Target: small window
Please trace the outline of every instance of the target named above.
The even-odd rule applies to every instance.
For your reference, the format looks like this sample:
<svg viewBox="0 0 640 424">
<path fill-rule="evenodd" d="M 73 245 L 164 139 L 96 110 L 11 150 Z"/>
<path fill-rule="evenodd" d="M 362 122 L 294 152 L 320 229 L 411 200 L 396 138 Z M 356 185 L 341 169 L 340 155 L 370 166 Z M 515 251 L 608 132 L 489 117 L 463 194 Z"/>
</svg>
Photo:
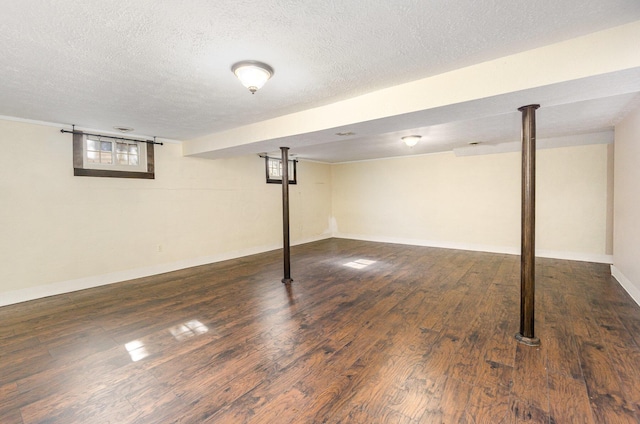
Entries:
<svg viewBox="0 0 640 424">
<path fill-rule="evenodd" d="M 266 175 L 266 182 L 274 184 L 282 184 L 282 159 L 278 158 L 265 157 Z M 297 166 L 296 168 L 297 160 L 289 160 L 288 163 L 289 167 L 288 168 L 289 184 L 297 184 Z"/>
<path fill-rule="evenodd" d="M 146 168 L 146 143 L 139 143 L 131 141 L 116 140 L 93 136 L 85 136 L 84 151 L 84 169 L 104 169 L 145 172 Z"/>
<path fill-rule="evenodd" d="M 88 176 L 154 179 L 154 145 L 142 141 L 124 140 L 107 136 L 87 135 L 79 133 L 74 133 L 74 176 Z"/>
</svg>

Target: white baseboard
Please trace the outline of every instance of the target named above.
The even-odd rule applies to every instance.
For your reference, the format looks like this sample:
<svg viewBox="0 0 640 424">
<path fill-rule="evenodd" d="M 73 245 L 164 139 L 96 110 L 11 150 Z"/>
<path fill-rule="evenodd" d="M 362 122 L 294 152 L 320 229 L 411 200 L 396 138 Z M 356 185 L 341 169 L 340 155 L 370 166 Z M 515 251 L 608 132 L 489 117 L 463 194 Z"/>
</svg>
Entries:
<svg viewBox="0 0 640 424">
<path fill-rule="evenodd" d="M 279 249 L 282 245 L 267 245 L 208 256 L 193 258 L 175 262 L 87 277 L 38 286 L 2 293 L 0 297 L 0 306 L 4 306 L 41 298 L 57 295 L 150 276 L 237 258 Z M 378 236 L 369 236 L 341 233 L 337 232 L 333 234 L 324 234 L 292 242 L 293 246 L 326 239 L 334 237 L 347 239 L 453 249 L 520 255 L 520 249 L 515 247 L 436 241 Z M 611 255 L 603 255 L 542 250 L 538 250 L 535 255 L 542 257 L 610 264 L 614 261 Z M 640 291 L 618 271 L 619 279 L 612 265 L 612 274 L 640 305 Z"/>
<path fill-rule="evenodd" d="M 175 262 L 116 272 L 54 283 L 1 293 L 0 300 L 0 306 L 4 306 L 41 298 L 73 292 L 129 280 L 151 276 L 197 266 L 209 264 L 279 249 L 283 245 L 266 245 L 236 251 L 189 259 Z M 331 238 L 331 234 L 325 234 L 300 240 L 292 242 L 293 246 Z"/>
<path fill-rule="evenodd" d="M 493 253 L 514 254 L 520 254 L 520 250 L 516 248 L 486 245 L 479 245 L 463 243 L 446 242 L 427 240 L 380 236 L 372 236 L 356 234 L 344 233 L 334 233 L 334 237 L 338 238 L 387 243 L 391 243 L 409 245 L 452 249 L 489 252 Z"/>
<path fill-rule="evenodd" d="M 587 253 L 581 252 L 566 252 L 562 251 L 540 250 L 536 249 L 536 256 L 540 257 L 557 259 L 577 261 L 608 264 L 613 264 L 613 255 Z"/>
<path fill-rule="evenodd" d="M 340 238 L 389 243 L 393 243 L 420 246 L 442 248 L 485 252 L 520 255 L 520 248 L 509 246 L 483 245 L 479 244 L 425 240 L 378 236 L 368 236 L 356 234 L 339 233 L 334 233 L 334 237 Z M 578 261 L 613 264 L 613 255 L 581 253 L 582 252 L 568 252 L 536 249 L 536 256 L 539 257 Z"/>
<path fill-rule="evenodd" d="M 632 283 L 618 268 L 611 264 L 611 274 L 628 293 L 636 303 L 640 306 L 640 288 Z"/>
</svg>

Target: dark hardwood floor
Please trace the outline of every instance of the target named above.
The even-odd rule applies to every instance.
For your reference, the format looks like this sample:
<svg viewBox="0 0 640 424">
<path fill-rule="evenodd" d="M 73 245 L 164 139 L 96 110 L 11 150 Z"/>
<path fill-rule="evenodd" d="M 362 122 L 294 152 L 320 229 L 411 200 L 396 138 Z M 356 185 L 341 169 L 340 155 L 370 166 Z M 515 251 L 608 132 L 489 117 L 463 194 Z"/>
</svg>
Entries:
<svg viewBox="0 0 640 424">
<path fill-rule="evenodd" d="M 281 253 L 273 252 L 0 308 L 0 423 L 368 423 L 637 423 L 640 417 L 640 309 L 610 276 L 608 265 L 537 258 L 536 335 L 542 339 L 541 348 L 524 347 L 513 339 L 519 324 L 519 260 L 516 256 L 333 239 L 292 248 L 292 288 L 282 285 Z"/>
</svg>

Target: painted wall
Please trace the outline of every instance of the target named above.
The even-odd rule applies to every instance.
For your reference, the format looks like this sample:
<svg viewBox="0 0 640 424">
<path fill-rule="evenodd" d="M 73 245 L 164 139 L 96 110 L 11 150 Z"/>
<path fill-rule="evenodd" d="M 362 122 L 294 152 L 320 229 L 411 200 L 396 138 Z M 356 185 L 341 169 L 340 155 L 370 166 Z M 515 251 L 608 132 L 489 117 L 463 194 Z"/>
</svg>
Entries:
<svg viewBox="0 0 640 424">
<path fill-rule="evenodd" d="M 640 107 L 633 112 L 615 127 L 615 133 L 614 222 L 614 257 L 612 272 L 615 277 L 631 295 L 639 305 L 640 302 L 640 163 Z"/>
<path fill-rule="evenodd" d="M 520 153 L 457 157 L 450 153 L 431 155 L 341 164 L 333 167 L 333 211 L 337 226 L 337 235 L 342 237 L 511 253 L 520 253 Z M 609 145 L 589 145 L 576 147 L 539 150 L 537 157 L 537 227 L 536 246 L 540 256 L 610 262 L 611 213 L 608 183 L 612 175 Z"/>
<path fill-rule="evenodd" d="M 71 135 L 60 133 L 58 128 L 35 124 L 0 120 L 0 229 L 0 305 L 37 297 L 123 280 L 278 248 L 282 244 L 281 185 L 265 184 L 263 159 L 253 155 L 231 159 L 211 160 L 183 157 L 181 144 L 156 145 L 156 180 L 80 177 L 73 177 Z M 329 237 L 329 222 L 331 215 L 331 173 L 329 165 L 301 161 L 298 165 L 299 184 L 290 186 L 292 244 Z"/>
<path fill-rule="evenodd" d="M 156 148 L 156 180 L 73 177 L 71 137 L 55 127 L 0 120 L 0 229 L 0 305 L 158 273 L 278 248 L 281 244 L 281 185 L 265 185 L 263 160 L 254 155 L 217 161 L 183 156 L 180 144 L 168 144 Z M 299 184 L 291 187 L 291 227 L 293 244 L 335 236 L 514 253 L 519 253 L 520 161 L 518 153 L 460 157 L 444 154 L 333 165 L 299 162 Z M 538 151 L 538 247 L 540 255 L 607 262 L 611 253 L 611 146 L 594 145 Z M 617 263 L 634 278 L 638 271 L 633 262 L 621 253 Z M 637 139 L 637 116 L 620 125 L 620 136 L 628 126 Z M 622 218 L 618 230 L 637 240 Z M 622 173 L 637 182 L 632 166 Z M 637 250 L 617 246 L 615 251 L 631 250 L 631 257 L 637 257 Z"/>
</svg>

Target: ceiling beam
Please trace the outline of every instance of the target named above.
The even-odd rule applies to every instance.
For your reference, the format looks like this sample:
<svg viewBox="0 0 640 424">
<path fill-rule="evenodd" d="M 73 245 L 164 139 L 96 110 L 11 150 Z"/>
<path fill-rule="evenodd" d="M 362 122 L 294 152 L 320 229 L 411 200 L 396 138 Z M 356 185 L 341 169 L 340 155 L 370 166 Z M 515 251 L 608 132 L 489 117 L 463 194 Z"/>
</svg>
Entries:
<svg viewBox="0 0 640 424">
<path fill-rule="evenodd" d="M 494 97 L 621 71 L 640 68 L 640 57 L 637 53 L 637 41 L 640 37 L 640 20 L 633 23 L 594 33 L 551 45 L 527 51 L 381 90 L 331 104 L 271 119 L 186 141 L 183 145 L 183 154 L 187 156 L 217 157 L 216 151 L 226 151 L 245 146 L 237 151 L 247 154 L 252 151 L 247 145 L 273 140 L 280 142 L 306 134 L 322 134 L 331 129 L 342 128 L 387 118 L 407 115 L 482 100 L 489 105 Z M 306 143 L 325 143 L 332 140 L 312 136 Z M 304 142 L 291 140 L 290 147 Z M 529 102 L 539 102 L 536 98 Z M 522 102 L 528 99 L 517 99 Z"/>
</svg>

